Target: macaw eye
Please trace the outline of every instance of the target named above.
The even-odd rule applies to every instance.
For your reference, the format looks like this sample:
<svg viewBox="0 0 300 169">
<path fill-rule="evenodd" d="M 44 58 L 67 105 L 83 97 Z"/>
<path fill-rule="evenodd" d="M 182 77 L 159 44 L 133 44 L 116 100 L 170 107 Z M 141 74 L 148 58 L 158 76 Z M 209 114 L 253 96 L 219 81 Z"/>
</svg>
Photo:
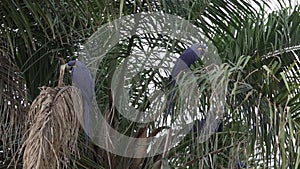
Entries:
<svg viewBox="0 0 300 169">
<path fill-rule="evenodd" d="M 198 48 L 197 49 L 197 50 L 202 51 L 204 49 L 200 47 Z"/>
</svg>

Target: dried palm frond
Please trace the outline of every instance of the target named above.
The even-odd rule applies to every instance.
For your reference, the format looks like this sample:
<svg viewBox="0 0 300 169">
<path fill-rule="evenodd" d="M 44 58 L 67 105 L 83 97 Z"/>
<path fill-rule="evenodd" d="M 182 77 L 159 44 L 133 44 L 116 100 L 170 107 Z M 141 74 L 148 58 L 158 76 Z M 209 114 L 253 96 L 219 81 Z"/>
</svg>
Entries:
<svg viewBox="0 0 300 169">
<path fill-rule="evenodd" d="M 82 113 L 83 111 L 82 99 L 80 90 L 72 86 L 67 86 L 63 87 L 58 87 L 54 88 L 46 87 L 40 87 L 41 91 L 39 95 L 32 104 L 27 117 L 28 131 L 26 135 L 26 139 L 23 145 L 24 150 L 23 161 L 23 168 L 49 169 L 56 168 L 66 168 L 70 160 L 71 155 L 77 154 L 77 141 L 79 126 L 79 122 L 77 117 L 77 113 Z"/>
</svg>

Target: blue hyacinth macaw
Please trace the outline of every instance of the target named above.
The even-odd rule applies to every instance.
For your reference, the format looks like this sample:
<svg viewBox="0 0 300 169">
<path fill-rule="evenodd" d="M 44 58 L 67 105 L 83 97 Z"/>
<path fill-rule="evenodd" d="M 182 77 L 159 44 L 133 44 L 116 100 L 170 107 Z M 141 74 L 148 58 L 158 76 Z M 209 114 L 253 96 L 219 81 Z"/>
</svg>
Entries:
<svg viewBox="0 0 300 169">
<path fill-rule="evenodd" d="M 185 69 L 191 68 L 189 67 L 198 60 L 200 55 L 202 55 L 207 51 L 207 47 L 205 44 L 201 43 L 198 43 L 194 44 L 185 50 L 176 61 L 173 68 L 171 72 L 171 89 L 174 89 L 176 84 L 176 77 L 179 73 Z M 166 120 L 171 111 L 172 108 L 175 91 L 176 90 L 173 90 L 170 95 L 167 104 L 167 110 L 166 114 L 164 118 L 164 122 L 166 122 Z"/>
<path fill-rule="evenodd" d="M 92 76 L 89 70 L 84 63 L 83 63 L 78 60 L 71 60 L 66 64 L 67 70 L 68 68 L 71 72 L 71 78 L 74 86 L 80 89 L 82 96 L 83 100 L 84 116 L 85 136 L 86 145 L 88 145 L 89 119 L 90 107 L 92 106 L 92 102 L 94 94 L 94 84 Z"/>
</svg>

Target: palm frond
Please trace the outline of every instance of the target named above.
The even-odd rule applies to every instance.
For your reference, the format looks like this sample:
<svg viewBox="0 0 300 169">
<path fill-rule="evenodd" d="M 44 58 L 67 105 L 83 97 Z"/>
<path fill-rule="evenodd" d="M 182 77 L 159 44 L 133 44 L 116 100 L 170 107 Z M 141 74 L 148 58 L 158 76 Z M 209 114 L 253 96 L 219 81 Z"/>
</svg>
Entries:
<svg viewBox="0 0 300 169">
<path fill-rule="evenodd" d="M 12 160 L 12 158 L 17 151 L 22 135 L 24 132 L 24 125 L 25 113 L 29 108 L 28 101 L 26 98 L 26 94 L 27 90 L 26 87 L 25 82 L 20 71 L 16 65 L 13 57 L 8 48 L 7 44 L 1 38 L 0 59 L 0 133 L 1 137 L 0 150 L 1 148 L 0 155 L 1 163 L 6 165 Z"/>
</svg>

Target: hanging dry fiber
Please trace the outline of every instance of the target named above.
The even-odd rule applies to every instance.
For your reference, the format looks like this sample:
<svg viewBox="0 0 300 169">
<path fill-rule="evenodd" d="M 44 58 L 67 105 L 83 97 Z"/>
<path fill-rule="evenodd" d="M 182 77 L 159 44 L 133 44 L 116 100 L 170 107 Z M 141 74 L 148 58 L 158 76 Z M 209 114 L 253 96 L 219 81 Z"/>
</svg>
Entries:
<svg viewBox="0 0 300 169">
<path fill-rule="evenodd" d="M 26 137 L 27 137 L 23 145 L 24 150 L 23 161 L 23 169 L 43 169 L 66 168 L 68 163 L 69 163 L 71 154 L 76 155 L 78 151 L 77 148 L 77 141 L 79 126 L 79 122 L 77 118 L 77 113 L 82 114 L 83 112 L 82 98 L 79 89 L 72 86 L 67 86 L 63 87 L 59 87 L 54 88 L 46 87 L 40 87 L 41 91 L 39 95 L 32 104 L 27 117 L 28 131 Z M 61 73 L 59 86 L 63 83 L 61 81 L 62 79 L 63 73 Z M 62 68 L 61 72 L 65 70 Z"/>
</svg>

